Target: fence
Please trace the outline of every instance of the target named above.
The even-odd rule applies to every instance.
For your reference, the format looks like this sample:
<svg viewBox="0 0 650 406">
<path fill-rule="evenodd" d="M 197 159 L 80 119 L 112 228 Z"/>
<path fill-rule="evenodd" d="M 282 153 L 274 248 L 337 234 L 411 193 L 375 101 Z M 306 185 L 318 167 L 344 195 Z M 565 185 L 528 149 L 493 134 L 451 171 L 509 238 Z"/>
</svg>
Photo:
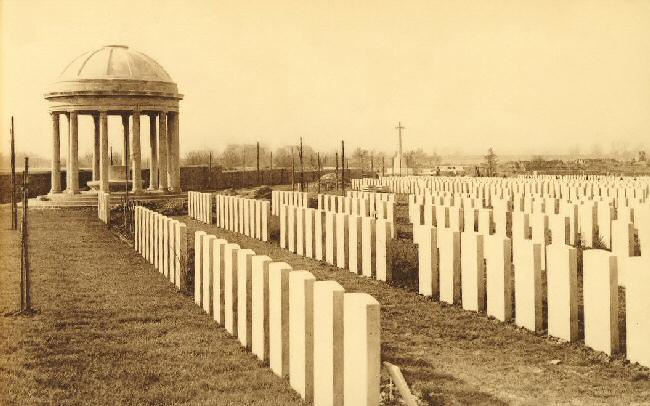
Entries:
<svg viewBox="0 0 650 406">
<path fill-rule="evenodd" d="M 336 281 L 319 281 L 308 271 L 294 270 L 285 262 L 274 262 L 269 256 L 257 255 L 253 251 L 198 230 L 195 234 L 194 302 L 262 361 L 267 362 L 275 375 L 288 378 L 291 385 L 304 399 L 316 405 L 378 405 L 380 372 L 380 305 L 372 296 L 364 293 L 347 293 Z"/>
</svg>

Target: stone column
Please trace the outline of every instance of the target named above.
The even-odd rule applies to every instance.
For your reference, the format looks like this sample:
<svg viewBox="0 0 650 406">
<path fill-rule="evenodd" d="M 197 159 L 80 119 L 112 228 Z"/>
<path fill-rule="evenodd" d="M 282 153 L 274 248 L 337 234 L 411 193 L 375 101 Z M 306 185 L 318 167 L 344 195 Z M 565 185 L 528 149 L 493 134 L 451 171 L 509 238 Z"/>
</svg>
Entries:
<svg viewBox="0 0 650 406">
<path fill-rule="evenodd" d="M 66 118 L 68 123 L 67 141 L 66 164 L 66 175 L 65 180 L 66 184 L 65 193 L 69 190 L 71 182 L 70 180 L 71 170 L 71 156 L 70 152 L 71 148 L 71 122 L 70 113 L 65 113 Z"/>
<path fill-rule="evenodd" d="M 167 112 L 160 112 L 159 117 L 159 135 L 158 139 L 159 145 L 158 144 L 159 152 L 158 156 L 159 170 L 159 191 L 167 191 L 168 187 L 167 178 L 167 153 L 168 155 L 167 147 Z"/>
<path fill-rule="evenodd" d="M 76 112 L 70 112 L 69 118 L 70 122 L 70 145 L 68 163 L 68 167 L 70 170 L 69 179 L 69 183 L 67 186 L 68 193 L 79 193 L 78 166 L 78 116 Z"/>
<path fill-rule="evenodd" d="M 167 117 L 167 136 L 166 140 L 167 144 L 167 184 L 171 192 L 173 188 L 174 154 L 173 144 L 174 120 L 174 112 L 168 112 Z"/>
<path fill-rule="evenodd" d="M 94 148 L 93 152 L 92 175 L 92 180 L 95 181 L 99 180 L 100 176 L 100 124 L 99 115 L 93 114 L 94 128 Z"/>
<path fill-rule="evenodd" d="M 132 174 L 133 184 L 132 189 L 133 193 L 141 191 L 141 162 L 140 139 L 140 112 L 135 110 L 132 114 L 132 135 L 131 144 Z"/>
<path fill-rule="evenodd" d="M 100 190 L 104 192 L 109 192 L 108 171 L 110 158 L 108 154 L 108 129 L 107 112 L 100 112 L 99 118 L 100 122 Z"/>
<path fill-rule="evenodd" d="M 123 166 L 127 165 L 127 161 L 129 154 L 129 118 L 128 114 L 121 115 L 122 121 L 124 138 L 123 141 L 123 152 L 121 162 Z"/>
<path fill-rule="evenodd" d="M 149 186 L 148 190 L 157 190 L 158 186 L 158 174 L 157 151 L 157 141 L 156 114 L 149 115 L 150 123 L 150 145 L 149 182 Z"/>
<path fill-rule="evenodd" d="M 179 123 L 180 113 L 176 112 L 175 114 L 173 135 L 174 167 L 172 186 L 172 190 L 176 192 L 181 192 L 180 181 L 180 147 L 179 130 L 180 128 Z"/>
<path fill-rule="evenodd" d="M 50 193 L 61 193 L 60 170 L 60 130 L 59 113 L 55 112 L 51 112 L 52 124 L 52 132 L 53 140 L 52 159 L 51 182 L 51 189 Z"/>
</svg>

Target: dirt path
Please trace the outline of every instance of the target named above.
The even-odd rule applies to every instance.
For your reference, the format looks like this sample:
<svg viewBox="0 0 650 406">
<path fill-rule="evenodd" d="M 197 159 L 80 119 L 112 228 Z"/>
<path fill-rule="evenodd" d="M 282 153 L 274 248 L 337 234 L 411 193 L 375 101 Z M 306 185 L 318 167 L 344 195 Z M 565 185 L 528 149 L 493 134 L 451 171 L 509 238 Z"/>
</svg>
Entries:
<svg viewBox="0 0 650 406">
<path fill-rule="evenodd" d="M 33 305 L 40 312 L 31 318 L 5 315 L 19 307 L 18 270 L 18 233 L 9 231 L 9 213 L 2 207 L 0 230 L 0 313 L 5 316 L 0 318 L 0 405 L 58 404 L 98 405 L 102 404 L 163 405 L 167 404 L 268 405 L 303 405 L 286 381 L 275 376 L 198 308 L 191 299 L 179 293 L 148 263 L 98 221 L 94 210 L 30 210 L 32 247 Z"/>
<path fill-rule="evenodd" d="M 260 254 L 268 255 L 275 261 L 285 261 L 295 269 L 304 269 L 313 273 L 316 278 L 337 280 L 348 291 L 363 291 L 372 295 L 382 304 L 382 359 L 400 365 L 408 382 L 427 404 L 604 404 L 650 404 L 650 370 L 630 364 L 620 358 L 612 360 L 585 347 L 580 343 L 568 344 L 518 328 L 512 324 L 499 322 L 458 307 L 440 304 L 411 292 L 349 273 L 322 262 L 295 255 L 275 244 L 266 243 L 194 221 L 186 217 L 178 217 L 187 224 L 189 233 L 200 229 L 251 249 Z"/>
</svg>

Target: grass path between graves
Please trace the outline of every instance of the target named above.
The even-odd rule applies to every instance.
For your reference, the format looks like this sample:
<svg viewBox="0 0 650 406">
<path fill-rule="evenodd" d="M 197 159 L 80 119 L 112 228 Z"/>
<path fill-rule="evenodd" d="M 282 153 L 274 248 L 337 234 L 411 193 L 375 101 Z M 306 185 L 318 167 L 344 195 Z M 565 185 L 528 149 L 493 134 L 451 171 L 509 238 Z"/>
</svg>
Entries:
<svg viewBox="0 0 650 406">
<path fill-rule="evenodd" d="M 19 307 L 19 233 L 9 230 L 9 212 L 6 206 L 0 210 L 0 405 L 34 405 L 45 404 L 68 405 L 202 405 L 298 405 L 303 404 L 285 380 L 278 378 L 198 308 L 190 298 L 178 293 L 154 268 L 97 220 L 96 210 L 30 210 L 31 258 L 33 277 L 33 306 L 39 311 L 32 317 L 9 315 Z"/>
<path fill-rule="evenodd" d="M 650 370 L 635 365 L 631 365 L 620 356 L 613 359 L 588 349 L 581 343 L 561 343 L 554 339 L 519 328 L 510 323 L 503 323 L 455 306 L 438 303 L 410 291 L 356 275 L 321 262 L 293 254 L 274 243 L 266 243 L 192 220 L 187 217 L 176 217 L 187 224 L 193 242 L 193 232 L 199 229 L 268 256 L 274 260 L 287 262 L 296 270 L 309 270 L 319 280 L 336 280 L 349 292 L 365 292 L 374 296 L 382 305 L 382 360 L 396 364 L 401 368 L 407 381 L 423 404 L 439 405 L 468 404 L 556 404 L 560 403 L 581 404 L 650 404 Z"/>
</svg>

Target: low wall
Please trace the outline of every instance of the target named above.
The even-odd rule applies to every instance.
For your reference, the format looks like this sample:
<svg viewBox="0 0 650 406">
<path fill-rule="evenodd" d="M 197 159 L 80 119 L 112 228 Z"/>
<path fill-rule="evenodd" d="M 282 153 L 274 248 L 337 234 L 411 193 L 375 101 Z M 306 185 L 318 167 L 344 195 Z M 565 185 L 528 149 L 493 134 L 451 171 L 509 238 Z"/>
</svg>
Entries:
<svg viewBox="0 0 650 406">
<path fill-rule="evenodd" d="M 187 166 L 181 168 L 181 189 L 198 191 L 250 187 L 261 185 L 291 184 L 291 169 L 265 169 L 260 171 L 260 182 L 257 178 L 257 171 L 223 171 L 219 168 L 214 168 L 210 170 L 208 166 Z M 47 194 L 51 188 L 51 176 L 49 170 L 36 170 L 30 172 L 29 198 Z M 3 171 L 0 175 L 0 203 L 7 203 L 11 201 L 11 174 Z M 88 169 L 79 169 L 79 185 L 81 190 L 87 189 L 87 182 L 92 180 L 92 171 Z M 304 171 L 305 182 L 312 182 L 318 179 L 318 171 Z M 149 169 L 142 169 L 143 187 L 147 188 L 149 184 Z M 66 170 L 61 171 L 61 185 L 63 191 L 66 187 Z M 16 174 L 18 192 L 22 184 L 22 171 Z M 300 173 L 296 171 L 294 181 L 298 184 L 300 177 Z M 332 171 L 321 171 L 322 176 Z M 356 171 L 350 171 L 351 176 L 355 176 Z"/>
</svg>

